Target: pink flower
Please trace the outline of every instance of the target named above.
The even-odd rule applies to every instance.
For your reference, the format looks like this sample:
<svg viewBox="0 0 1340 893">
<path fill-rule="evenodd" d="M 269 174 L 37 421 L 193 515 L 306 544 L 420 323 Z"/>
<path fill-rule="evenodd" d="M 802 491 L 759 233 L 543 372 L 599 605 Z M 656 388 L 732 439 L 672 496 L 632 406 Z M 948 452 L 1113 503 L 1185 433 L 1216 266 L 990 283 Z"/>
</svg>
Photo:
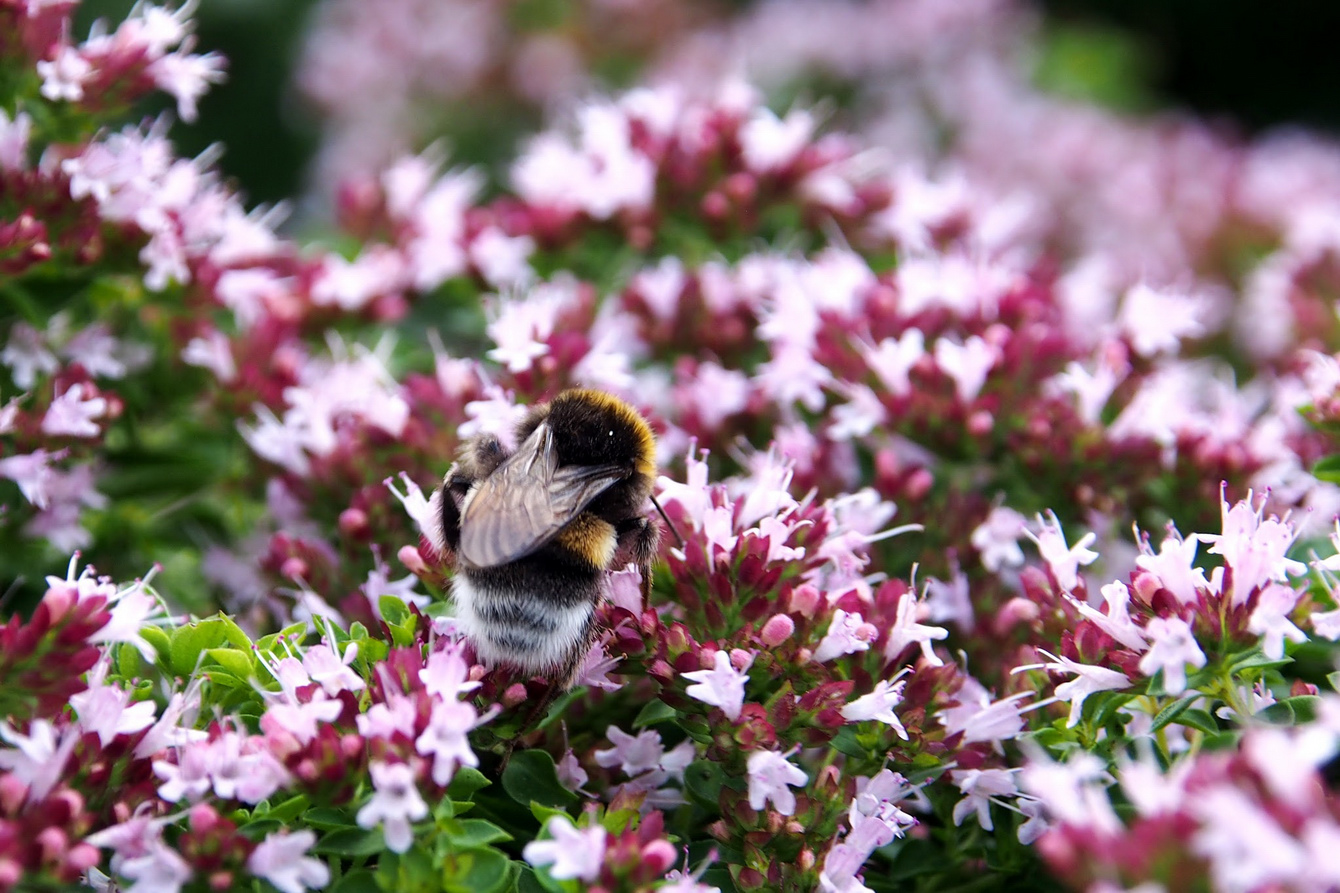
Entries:
<svg viewBox="0 0 1340 893">
<path fill-rule="evenodd" d="M 181 52 L 165 55 L 151 63 L 147 71 L 158 87 L 176 98 L 178 113 L 184 122 L 195 122 L 197 115 L 198 100 L 208 91 L 210 85 L 220 83 L 224 80 L 225 59 L 217 53 L 194 54 Z"/>
<path fill-rule="evenodd" d="M 553 333 L 560 314 L 575 303 L 577 297 L 574 283 L 543 283 L 532 289 L 524 299 L 507 299 L 494 304 L 486 331 L 497 346 L 488 352 L 488 357 L 504 366 L 513 374 L 529 370 L 537 359 L 550 353 L 547 341 Z"/>
<path fill-rule="evenodd" d="M 1017 541 L 1026 533 L 1026 520 L 1020 513 L 1002 506 L 997 506 L 991 511 L 986 520 L 971 533 L 971 544 L 979 551 L 983 565 L 992 572 L 997 572 L 1006 567 L 1017 567 L 1024 564 L 1025 557 Z"/>
<path fill-rule="evenodd" d="M 989 807 L 993 797 L 1012 797 L 1019 793 L 1011 771 L 1005 769 L 953 770 L 951 777 L 954 783 L 965 796 L 956 804 L 952 815 L 955 826 L 960 825 L 969 814 L 975 813 L 979 824 L 985 831 L 993 831 L 993 823 Z"/>
<path fill-rule="evenodd" d="M 251 873 L 268 881 L 283 893 L 301 893 L 306 888 L 319 889 L 329 884 L 330 874 L 328 867 L 319 860 L 305 855 L 316 842 L 316 834 L 309 829 L 295 832 L 280 831 L 269 834 L 256 848 L 248 859 L 247 866 Z"/>
<path fill-rule="evenodd" d="M 907 734 L 901 722 L 893 711 L 893 707 L 901 703 L 905 681 L 896 680 L 881 680 L 876 683 L 874 690 L 843 707 L 840 714 L 849 722 L 878 721 L 890 725 L 902 739 L 908 740 Z"/>
<path fill-rule="evenodd" d="M 1129 615 L 1130 592 L 1127 586 L 1118 580 L 1101 587 L 1100 592 L 1106 603 L 1107 613 L 1102 613 L 1090 605 L 1067 595 L 1067 600 L 1082 616 L 1088 619 L 1118 642 L 1138 653 L 1147 647 L 1146 634 Z"/>
<path fill-rule="evenodd" d="M 546 827 L 552 839 L 532 841 L 523 848 L 523 858 L 533 866 L 549 866 L 548 874 L 556 880 L 579 879 L 592 884 L 599 878 L 603 863 L 607 833 L 599 824 L 577 829 L 566 815 L 554 815 L 547 821 Z"/>
<path fill-rule="evenodd" d="M 884 339 L 876 347 L 861 343 L 857 345 L 864 358 L 883 386 L 891 393 L 897 396 L 904 396 L 911 392 L 910 371 L 926 355 L 924 333 L 919 329 L 911 328 L 897 339 Z"/>
<path fill-rule="evenodd" d="M 445 787 L 450 781 L 459 766 L 478 766 L 478 759 L 471 748 L 468 737 L 469 731 L 481 723 L 481 719 L 471 704 L 453 700 L 440 700 L 434 703 L 428 726 L 415 742 L 416 751 L 425 757 L 432 756 L 434 760 L 432 774 L 434 782 Z"/>
<path fill-rule="evenodd" d="M 990 370 L 999 359 L 999 349 L 974 334 L 961 344 L 944 338 L 937 339 L 934 346 L 934 356 L 937 367 L 954 381 L 959 400 L 963 403 L 969 403 L 976 398 L 984 384 Z"/>
<path fill-rule="evenodd" d="M 0 738 L 13 748 L 0 748 L 0 768 L 9 771 L 27 789 L 33 801 L 44 799 L 61 779 L 66 764 L 80 736 L 75 728 L 66 725 L 57 732 L 56 727 L 46 719 L 36 718 L 31 721 L 27 736 L 18 732 L 6 722 L 0 720 Z"/>
<path fill-rule="evenodd" d="M 1179 695 L 1187 688 L 1186 668 L 1188 664 L 1196 668 L 1205 666 L 1207 658 L 1196 641 L 1192 631 L 1186 621 L 1176 617 L 1166 618 L 1156 617 L 1149 620 L 1144 631 L 1149 640 L 1149 649 L 1139 661 L 1139 670 L 1147 676 L 1152 676 L 1162 669 L 1164 690 L 1171 695 Z"/>
<path fill-rule="evenodd" d="M 0 110 L 0 171 L 19 171 L 26 167 L 26 156 L 32 120 L 26 112 L 17 112 L 12 119 L 5 111 Z M 16 324 L 15 329 L 25 324 Z M 20 383 L 20 387 L 28 387 Z"/>
<path fill-rule="evenodd" d="M 958 693 L 959 706 L 945 708 L 939 712 L 939 719 L 946 729 L 946 735 L 953 735 L 960 732 L 964 733 L 964 743 L 983 741 L 998 742 L 1016 737 L 1023 728 L 1020 701 L 1031 696 L 1030 692 L 1022 692 L 993 702 L 988 692 L 977 681 L 968 679 Z"/>
<path fill-rule="evenodd" d="M 131 693 L 115 686 L 101 684 L 107 672 L 107 663 L 101 662 L 89 673 L 88 688 L 71 696 L 69 703 L 79 717 L 79 726 L 84 732 L 96 734 L 104 748 L 119 734 L 130 734 L 152 726 L 155 722 L 156 706 L 151 700 L 130 704 Z"/>
<path fill-rule="evenodd" d="M 806 773 L 788 761 L 789 752 L 785 754 L 773 751 L 760 750 L 751 753 L 747 761 L 747 772 L 750 806 L 756 810 L 763 810 L 768 802 L 782 815 L 794 815 L 796 803 L 795 795 L 789 788 L 793 786 L 804 786 L 808 780 Z"/>
<path fill-rule="evenodd" d="M 1289 620 L 1288 616 L 1298 601 L 1299 593 L 1287 586 L 1276 583 L 1268 586 L 1259 592 L 1256 606 L 1249 619 L 1248 631 L 1262 636 L 1262 649 L 1267 657 L 1278 660 L 1284 655 L 1284 639 L 1297 643 L 1306 641 L 1307 635 Z"/>
<path fill-rule="evenodd" d="M 31 453 L 10 456 L 0 460 L 0 476 L 9 478 L 17 483 L 22 494 L 30 503 L 40 509 L 45 509 L 49 505 L 50 495 L 49 488 L 54 476 L 49 463 L 62 459 L 65 454 L 64 450 L 52 452 L 44 449 L 38 449 Z"/>
<path fill-rule="evenodd" d="M 120 874 L 136 882 L 125 889 L 128 893 L 177 893 L 192 876 L 192 870 L 185 860 L 160 840 L 155 840 L 143 854 L 120 860 L 117 870 Z"/>
<path fill-rule="evenodd" d="M 84 98 L 84 86 L 93 75 L 93 66 L 82 56 L 77 48 L 70 46 L 63 46 L 58 48 L 54 59 L 39 61 L 36 66 L 38 74 L 43 78 L 41 93 L 48 100 L 76 102 Z"/>
<path fill-rule="evenodd" d="M 1035 755 L 1020 773 L 1021 787 L 1044 803 L 1047 810 L 1056 821 L 1082 829 L 1092 829 L 1100 833 L 1115 834 L 1120 832 L 1122 825 L 1111 805 L 1106 789 L 1109 779 L 1102 760 L 1090 753 L 1078 751 L 1065 763 L 1058 763 L 1041 754 Z"/>
<path fill-rule="evenodd" d="M 645 730 L 634 736 L 624 732 L 616 726 L 609 726 L 605 734 L 615 747 L 608 749 L 595 751 L 594 757 L 598 765 L 608 768 L 619 766 L 624 773 L 630 777 L 661 768 L 665 753 L 660 734 L 654 730 Z M 680 771 L 685 767 L 677 766 Z"/>
<path fill-rule="evenodd" d="M 730 656 L 723 650 L 716 650 L 714 657 L 714 669 L 682 673 L 682 677 L 694 683 L 685 689 L 688 696 L 722 709 L 728 719 L 733 721 L 739 718 L 745 697 L 745 684 L 748 678 L 747 673 L 732 666 Z"/>
<path fill-rule="evenodd" d="M 826 634 L 820 642 L 813 653 L 812 659 L 821 664 L 843 655 L 868 650 L 870 644 L 878 635 L 878 629 L 872 624 L 866 623 L 859 613 L 836 609 Z"/>
<path fill-rule="evenodd" d="M 46 411 L 41 426 L 43 433 L 53 436 L 95 437 L 101 432 L 94 420 L 105 416 L 109 401 L 98 395 L 92 385 L 74 384 L 56 397 Z"/>
<path fill-rule="evenodd" d="M 1182 339 L 1201 337 L 1205 333 L 1204 318 L 1207 308 L 1204 301 L 1194 296 L 1177 294 L 1170 291 L 1156 290 L 1144 284 L 1140 284 L 1127 291 L 1117 321 L 1124 333 L 1130 338 L 1132 347 L 1139 356 L 1150 357 L 1162 353 L 1175 355 L 1179 351 Z"/>
<path fill-rule="evenodd" d="M 470 668 L 461 655 L 461 646 L 457 643 L 448 643 L 446 647 L 441 647 L 430 654 L 418 676 L 427 691 L 435 697 L 447 700 L 453 700 L 480 687 L 481 682 L 469 681 L 468 677 Z"/>
<path fill-rule="evenodd" d="M 349 666 L 358 654 L 358 644 L 352 641 L 348 643 L 343 658 L 338 657 L 333 648 L 323 642 L 308 649 L 303 656 L 302 665 L 312 681 L 320 685 L 328 696 L 335 697 L 342 691 L 361 692 L 366 686 L 364 680 L 355 673 Z"/>
<path fill-rule="evenodd" d="M 889 661 L 898 657 L 906 647 L 912 644 L 919 644 L 924 659 L 932 666 L 940 666 L 944 663 L 933 651 L 931 641 L 947 639 L 948 631 L 940 627 L 927 626 L 916 622 L 918 611 L 920 606 L 914 592 L 904 592 L 899 601 L 894 622 L 889 628 L 883 656 Z"/>
<path fill-rule="evenodd" d="M 1017 673 L 1034 669 L 1044 668 L 1052 672 L 1076 673 L 1074 680 L 1058 685 L 1055 690 L 1056 698 L 1070 702 L 1071 706 L 1066 728 L 1074 727 L 1080 719 L 1083 702 L 1089 695 L 1102 691 L 1129 687 L 1131 681 L 1121 672 L 1101 667 L 1078 663 L 1067 658 L 1059 657 L 1038 648 L 1039 653 L 1049 658 L 1047 662 L 1016 667 L 1010 672 Z"/>
<path fill-rule="evenodd" d="M 0 361 L 10 368 L 13 382 L 19 389 L 31 388 L 41 376 L 50 375 L 60 367 L 57 357 L 46 347 L 43 334 L 29 324 L 20 322 L 15 324 L 11 330 L 9 339 L 0 354 Z"/>
<path fill-rule="evenodd" d="M 1181 604 L 1191 604 L 1197 600 L 1199 592 L 1210 588 L 1202 569 L 1193 566 L 1198 543 L 1197 537 L 1182 538 L 1170 534 L 1162 541 L 1158 555 L 1142 554 L 1136 558 L 1137 566 L 1154 574 Z"/>
<path fill-rule="evenodd" d="M 1306 573 L 1306 565 L 1285 556 L 1297 534 L 1288 523 L 1273 517 L 1263 520 L 1264 498 L 1253 508 L 1251 504 L 1252 496 L 1249 492 L 1248 497 L 1230 507 L 1221 495 L 1222 534 L 1200 534 L 1200 541 L 1211 543 L 1210 552 L 1221 555 L 1233 571 L 1232 607 L 1244 605 L 1253 590 L 1269 581 L 1284 582 L 1289 577 Z"/>
<path fill-rule="evenodd" d="M 781 120 L 768 108 L 757 108 L 751 117 L 740 129 L 739 135 L 744 163 L 748 169 L 756 173 L 765 174 L 784 168 L 791 164 L 813 137 L 816 123 L 812 114 L 805 110 L 793 109 Z"/>
<path fill-rule="evenodd" d="M 1217 889 L 1240 891 L 1260 889 L 1271 885 L 1288 886 L 1307 868 L 1307 853 L 1297 839 L 1283 829 L 1274 815 L 1262 809 L 1243 791 L 1227 783 L 1199 792 L 1190 804 L 1193 814 L 1203 823 L 1190 842 L 1192 851 L 1209 861 L 1213 882 Z"/>
<path fill-rule="evenodd" d="M 412 769 L 407 764 L 372 761 L 369 766 L 375 792 L 371 800 L 360 808 L 356 816 L 358 827 L 369 829 L 381 823 L 386 844 L 392 852 L 405 853 L 413 843 L 412 823 L 428 816 L 429 809 L 416 788 Z"/>
<path fill-rule="evenodd" d="M 1026 528 L 1023 533 L 1035 542 L 1043 559 L 1048 565 L 1062 591 L 1069 592 L 1079 585 L 1078 569 L 1095 561 L 1100 556 L 1086 547 L 1096 541 L 1096 535 L 1092 532 L 1085 534 L 1073 547 L 1067 546 L 1064 533 L 1054 512 L 1049 510 L 1045 519 L 1041 514 L 1037 516 L 1039 531 L 1035 534 Z"/>
</svg>

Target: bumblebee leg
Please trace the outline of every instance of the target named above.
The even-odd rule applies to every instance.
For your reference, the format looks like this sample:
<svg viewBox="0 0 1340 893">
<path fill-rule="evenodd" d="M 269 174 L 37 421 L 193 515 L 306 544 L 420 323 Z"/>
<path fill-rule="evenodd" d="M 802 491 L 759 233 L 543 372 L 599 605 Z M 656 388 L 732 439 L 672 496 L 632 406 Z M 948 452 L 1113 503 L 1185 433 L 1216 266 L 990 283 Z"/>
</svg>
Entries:
<svg viewBox="0 0 1340 893">
<path fill-rule="evenodd" d="M 439 523 L 442 542 L 434 541 L 433 545 L 441 551 L 444 544 L 454 552 L 458 549 L 460 536 L 460 506 L 466 494 L 474 483 L 474 478 L 465 473 L 460 463 L 454 463 L 444 478 L 441 489 L 434 494 L 432 507 L 435 511 Z M 437 539 L 430 535 L 430 539 Z"/>
<path fill-rule="evenodd" d="M 641 573 L 642 581 L 641 587 L 644 604 L 650 595 L 652 579 L 651 566 L 657 554 L 660 540 L 660 529 L 649 517 L 638 516 L 620 523 L 617 529 L 619 549 L 632 561 L 636 563 Z"/>
</svg>

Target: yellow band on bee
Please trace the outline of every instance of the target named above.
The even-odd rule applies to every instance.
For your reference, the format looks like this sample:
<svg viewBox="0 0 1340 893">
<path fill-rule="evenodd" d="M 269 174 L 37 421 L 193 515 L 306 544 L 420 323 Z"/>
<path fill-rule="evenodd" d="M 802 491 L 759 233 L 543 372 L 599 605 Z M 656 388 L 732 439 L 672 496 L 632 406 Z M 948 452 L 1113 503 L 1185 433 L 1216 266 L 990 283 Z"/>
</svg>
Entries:
<svg viewBox="0 0 1340 893">
<path fill-rule="evenodd" d="M 616 530 L 612 524 L 588 512 L 582 512 L 556 535 L 554 542 L 562 548 L 590 563 L 595 569 L 607 569 L 613 559 L 617 545 Z"/>
</svg>

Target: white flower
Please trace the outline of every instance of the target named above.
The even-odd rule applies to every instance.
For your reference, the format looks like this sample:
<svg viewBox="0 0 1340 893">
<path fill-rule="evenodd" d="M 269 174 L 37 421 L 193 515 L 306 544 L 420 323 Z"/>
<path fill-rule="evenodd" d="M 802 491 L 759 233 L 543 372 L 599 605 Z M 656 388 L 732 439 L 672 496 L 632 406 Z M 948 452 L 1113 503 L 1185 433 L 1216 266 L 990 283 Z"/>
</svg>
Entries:
<svg viewBox="0 0 1340 893">
<path fill-rule="evenodd" d="M 594 883 L 599 877 L 603 862 L 607 832 L 599 824 L 577 829 L 566 815 L 555 815 L 548 820 L 546 827 L 552 839 L 533 841 L 523 848 L 523 858 L 532 865 L 539 866 L 549 865 L 549 875 L 556 880 L 580 879 L 588 883 Z"/>
<path fill-rule="evenodd" d="M 375 791 L 373 798 L 359 810 L 356 816 L 356 823 L 367 830 L 381 823 L 386 844 L 392 852 L 405 853 L 413 843 L 412 822 L 422 819 L 428 815 L 428 808 L 415 786 L 413 771 L 408 765 L 401 763 L 390 764 L 374 760 L 369 767 Z"/>
<path fill-rule="evenodd" d="M 990 370 L 999 359 L 999 350 L 979 336 L 973 335 L 962 344 L 943 338 L 937 339 L 934 346 L 934 358 L 937 366 L 954 381 L 959 400 L 963 403 L 970 403 L 978 396 Z"/>
<path fill-rule="evenodd" d="M 1266 656 L 1272 659 L 1280 659 L 1284 652 L 1284 638 L 1297 643 L 1306 641 L 1306 634 L 1287 618 L 1298 601 L 1299 594 L 1290 587 L 1276 583 L 1268 586 L 1259 592 L 1256 606 L 1249 619 L 1248 631 L 1262 636 L 1262 649 Z"/>
<path fill-rule="evenodd" d="M 731 721 L 739 719 L 745 695 L 744 687 L 748 677 L 746 672 L 736 670 L 729 655 L 723 650 L 718 650 L 714 656 L 714 669 L 682 673 L 683 677 L 695 683 L 686 687 L 686 695 L 721 709 Z"/>
<path fill-rule="evenodd" d="M 74 384 L 53 400 L 43 418 L 41 426 L 43 433 L 52 436 L 97 437 L 101 429 L 93 421 L 104 416 L 108 408 L 108 400 L 96 394 L 96 390 L 90 385 Z"/>
<path fill-rule="evenodd" d="M 1164 690 L 1171 695 L 1180 695 L 1186 688 L 1186 664 L 1198 668 L 1205 666 L 1207 658 L 1196 641 L 1189 625 L 1178 617 L 1167 618 L 1155 617 L 1146 624 L 1145 633 L 1149 639 L 1149 651 L 1140 659 L 1139 670 L 1147 676 L 1152 676 L 1162 669 Z"/>
<path fill-rule="evenodd" d="M 856 722 L 874 720 L 890 725 L 902 739 L 907 740 L 908 736 L 901 722 L 893 711 L 893 707 L 901 702 L 905 681 L 897 680 L 882 680 L 876 683 L 874 690 L 843 707 L 840 713 L 849 722 Z"/>
<path fill-rule="evenodd" d="M 796 800 L 790 786 L 803 786 L 808 780 L 806 773 L 789 762 L 786 754 L 773 751 L 755 751 L 748 757 L 747 770 L 750 804 L 753 809 L 762 811 L 769 800 L 781 815 L 794 815 Z"/>
<path fill-rule="evenodd" d="M 979 824 L 986 831 L 993 831 L 993 822 L 990 811 L 991 797 L 1014 797 L 1018 792 L 1011 770 L 1003 769 L 952 770 L 950 777 L 965 797 L 956 804 L 952 816 L 955 826 L 960 825 L 969 814 L 975 813 Z"/>
<path fill-rule="evenodd" d="M 1047 662 L 1016 667 L 1010 672 L 1015 673 L 1029 670 L 1043 668 L 1053 672 L 1075 673 L 1075 679 L 1056 686 L 1055 693 L 1057 698 L 1070 701 L 1071 708 L 1067 724 L 1068 728 L 1076 725 L 1080 719 L 1083 701 L 1090 695 L 1100 691 L 1129 687 L 1131 681 L 1121 672 L 1101 667 L 1078 663 L 1067 658 L 1059 657 L 1039 648 L 1039 653 L 1051 659 Z"/>
<path fill-rule="evenodd" d="M 280 831 L 269 834 L 256 848 L 248 859 L 247 865 L 252 874 L 267 880 L 283 893 L 300 893 L 307 888 L 317 889 L 326 886 L 330 879 L 329 869 L 323 862 L 305 855 L 316 841 L 316 834 L 309 829 L 295 832 Z"/>
<path fill-rule="evenodd" d="M 843 655 L 868 650 L 872 641 L 878 637 L 878 630 L 874 625 L 865 622 L 861 614 L 840 609 L 836 609 L 826 634 L 813 652 L 812 661 L 823 663 Z"/>
<path fill-rule="evenodd" d="M 948 635 L 948 631 L 940 627 L 927 626 L 916 622 L 919 604 L 913 592 L 909 591 L 902 595 L 898 604 L 895 621 L 888 631 L 888 636 L 884 650 L 885 659 L 892 660 L 898 657 L 906 647 L 914 643 L 919 644 L 924 658 L 931 666 L 943 666 L 943 661 L 933 652 L 931 641 L 945 639 Z"/>
<path fill-rule="evenodd" d="M 971 544 L 980 552 L 983 565 L 992 572 L 997 572 L 1006 567 L 1018 567 L 1024 564 L 1025 557 L 1017 541 L 1026 533 L 1026 520 L 1020 513 L 1003 506 L 996 506 L 982 523 L 971 533 Z"/>
<path fill-rule="evenodd" d="M 1047 563 L 1062 590 L 1068 592 L 1077 587 L 1079 582 L 1078 567 L 1090 564 L 1098 558 L 1098 553 L 1086 548 L 1096 540 L 1096 534 L 1090 532 L 1084 535 L 1073 547 L 1067 546 L 1064 533 L 1054 512 L 1049 510 L 1045 518 L 1041 515 L 1037 516 L 1039 531 L 1035 534 L 1026 528 L 1024 532 L 1036 544 L 1041 556 Z"/>
</svg>

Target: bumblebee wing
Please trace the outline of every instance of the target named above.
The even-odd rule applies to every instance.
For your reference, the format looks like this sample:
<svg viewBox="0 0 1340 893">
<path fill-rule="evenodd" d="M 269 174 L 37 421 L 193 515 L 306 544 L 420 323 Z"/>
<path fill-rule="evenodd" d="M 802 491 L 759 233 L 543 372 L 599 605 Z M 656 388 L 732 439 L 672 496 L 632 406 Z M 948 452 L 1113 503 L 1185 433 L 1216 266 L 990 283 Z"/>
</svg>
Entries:
<svg viewBox="0 0 1340 893">
<path fill-rule="evenodd" d="M 466 504 L 461 519 L 459 556 L 475 567 L 492 567 L 510 562 L 529 554 L 543 545 L 579 514 L 593 499 L 626 474 L 624 470 L 611 466 L 558 466 L 551 431 L 543 422 L 519 449 L 478 485 Z"/>
</svg>

